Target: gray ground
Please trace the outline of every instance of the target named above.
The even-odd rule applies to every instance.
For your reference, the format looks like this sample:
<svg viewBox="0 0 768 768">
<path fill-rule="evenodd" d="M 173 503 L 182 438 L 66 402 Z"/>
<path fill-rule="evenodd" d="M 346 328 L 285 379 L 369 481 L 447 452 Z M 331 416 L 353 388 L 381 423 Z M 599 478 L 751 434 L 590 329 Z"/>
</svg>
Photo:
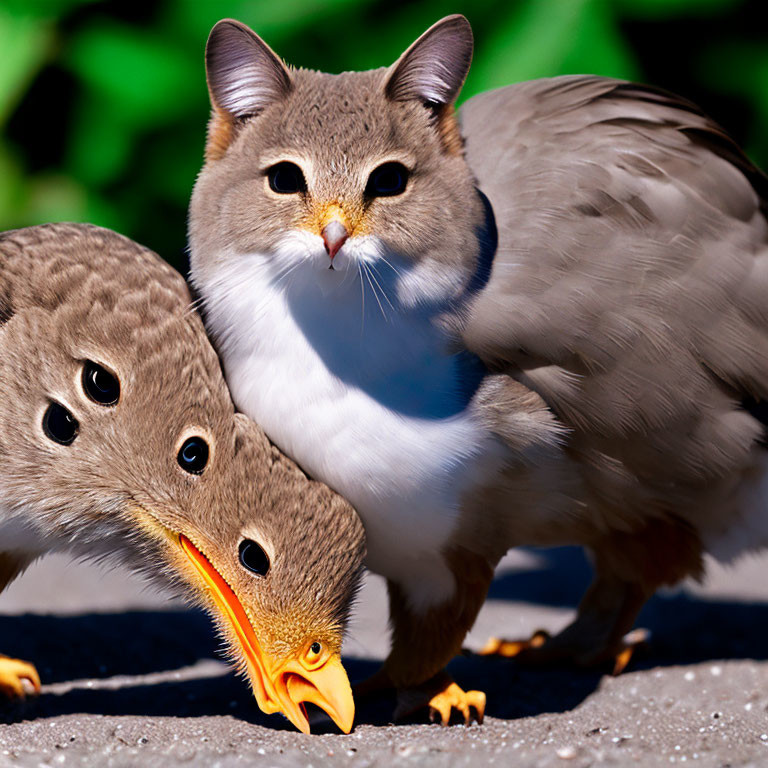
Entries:
<svg viewBox="0 0 768 768">
<path fill-rule="evenodd" d="M 21 710 L 5 710 L 0 724 L 0 765 L 41 766 L 223 766 L 532 766 L 645 765 L 688 763 L 704 766 L 768 765 L 768 557 L 743 561 L 734 569 L 712 568 L 706 588 L 694 585 L 653 598 L 639 622 L 653 632 L 651 645 L 626 674 L 614 679 L 591 673 L 524 669 L 512 662 L 474 658 L 458 658 L 452 669 L 459 683 L 488 692 L 488 716 L 483 727 L 416 725 L 386 726 L 389 701 L 358 708 L 358 724 L 350 736 L 336 735 L 329 726 L 308 737 L 294 731 L 278 716 L 261 716 L 243 682 L 233 677 L 216 657 L 216 643 L 205 617 L 143 589 L 134 577 L 50 558 L 39 563 L 0 598 L 0 648 L 6 653 L 35 661 L 45 683 L 41 697 Z M 558 629 L 566 622 L 588 581 L 589 570 L 577 549 L 516 553 L 505 560 L 468 645 L 477 648 L 491 633 L 526 637 L 536 628 Z M 387 650 L 385 593 L 378 579 L 369 577 L 346 648 L 347 667 L 353 680 L 367 675 Z"/>
</svg>

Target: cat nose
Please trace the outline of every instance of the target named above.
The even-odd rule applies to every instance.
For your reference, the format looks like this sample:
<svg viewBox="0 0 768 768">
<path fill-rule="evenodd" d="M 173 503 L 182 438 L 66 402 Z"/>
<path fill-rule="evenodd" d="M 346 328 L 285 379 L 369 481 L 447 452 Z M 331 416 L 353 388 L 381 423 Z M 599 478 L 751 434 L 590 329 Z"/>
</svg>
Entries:
<svg viewBox="0 0 768 768">
<path fill-rule="evenodd" d="M 349 236 L 347 228 L 339 221 L 334 219 L 325 226 L 322 231 L 322 235 L 327 253 L 332 260 Z"/>
</svg>

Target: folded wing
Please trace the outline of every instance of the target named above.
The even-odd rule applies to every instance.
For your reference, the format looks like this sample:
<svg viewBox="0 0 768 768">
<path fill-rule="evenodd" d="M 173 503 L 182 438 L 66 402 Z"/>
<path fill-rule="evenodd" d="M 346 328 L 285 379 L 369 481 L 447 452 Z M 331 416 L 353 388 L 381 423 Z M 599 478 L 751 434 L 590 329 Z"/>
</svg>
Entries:
<svg viewBox="0 0 768 768">
<path fill-rule="evenodd" d="M 700 486 L 744 467 L 762 433 L 768 387 L 768 180 L 749 161 L 727 134 L 692 104 L 661 91 L 616 80 L 577 76 L 534 81 L 483 94 L 470 100 L 460 111 L 468 161 L 493 208 L 500 241 L 488 282 L 475 298 L 462 338 L 493 369 L 507 371 L 539 393 L 571 431 L 571 448 L 587 468 L 588 480 L 603 499 L 639 510 L 674 505 L 675 488 Z"/>
</svg>

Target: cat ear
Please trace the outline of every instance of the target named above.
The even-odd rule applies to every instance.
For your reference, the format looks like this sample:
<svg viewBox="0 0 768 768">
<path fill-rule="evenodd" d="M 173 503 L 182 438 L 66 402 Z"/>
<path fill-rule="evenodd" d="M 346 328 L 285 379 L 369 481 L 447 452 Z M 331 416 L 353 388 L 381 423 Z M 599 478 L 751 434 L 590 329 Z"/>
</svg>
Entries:
<svg viewBox="0 0 768 768">
<path fill-rule="evenodd" d="M 471 26 L 465 17 L 457 14 L 443 18 L 421 35 L 405 52 L 391 68 L 385 87 L 386 94 L 390 99 L 399 101 L 416 100 L 439 106 L 451 104 L 457 97 L 468 72 L 472 58 L 473 40 Z"/>
<path fill-rule="evenodd" d="M 291 88 L 291 80 L 286 66 L 261 38 L 246 25 L 231 19 L 225 19 L 218 22 L 211 31 L 206 48 L 206 72 L 210 96 L 214 105 L 238 119 L 259 113 L 268 106 L 284 97 Z"/>
</svg>

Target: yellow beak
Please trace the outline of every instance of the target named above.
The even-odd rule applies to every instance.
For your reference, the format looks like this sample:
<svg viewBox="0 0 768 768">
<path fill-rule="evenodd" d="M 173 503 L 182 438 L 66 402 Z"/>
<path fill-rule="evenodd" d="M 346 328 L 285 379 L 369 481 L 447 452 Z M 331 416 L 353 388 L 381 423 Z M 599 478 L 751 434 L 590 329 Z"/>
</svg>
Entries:
<svg viewBox="0 0 768 768">
<path fill-rule="evenodd" d="M 215 602 L 234 630 L 245 656 L 254 695 L 261 710 L 267 714 L 282 712 L 302 733 L 310 733 L 304 702 L 309 702 L 323 709 L 344 733 L 350 733 L 354 718 L 354 703 L 350 684 L 338 654 L 332 654 L 321 664 L 310 669 L 303 666 L 298 658 L 276 659 L 262 651 L 244 608 L 232 590 L 208 559 L 183 534 L 179 534 L 179 545 L 193 564 L 207 586 Z"/>
</svg>

